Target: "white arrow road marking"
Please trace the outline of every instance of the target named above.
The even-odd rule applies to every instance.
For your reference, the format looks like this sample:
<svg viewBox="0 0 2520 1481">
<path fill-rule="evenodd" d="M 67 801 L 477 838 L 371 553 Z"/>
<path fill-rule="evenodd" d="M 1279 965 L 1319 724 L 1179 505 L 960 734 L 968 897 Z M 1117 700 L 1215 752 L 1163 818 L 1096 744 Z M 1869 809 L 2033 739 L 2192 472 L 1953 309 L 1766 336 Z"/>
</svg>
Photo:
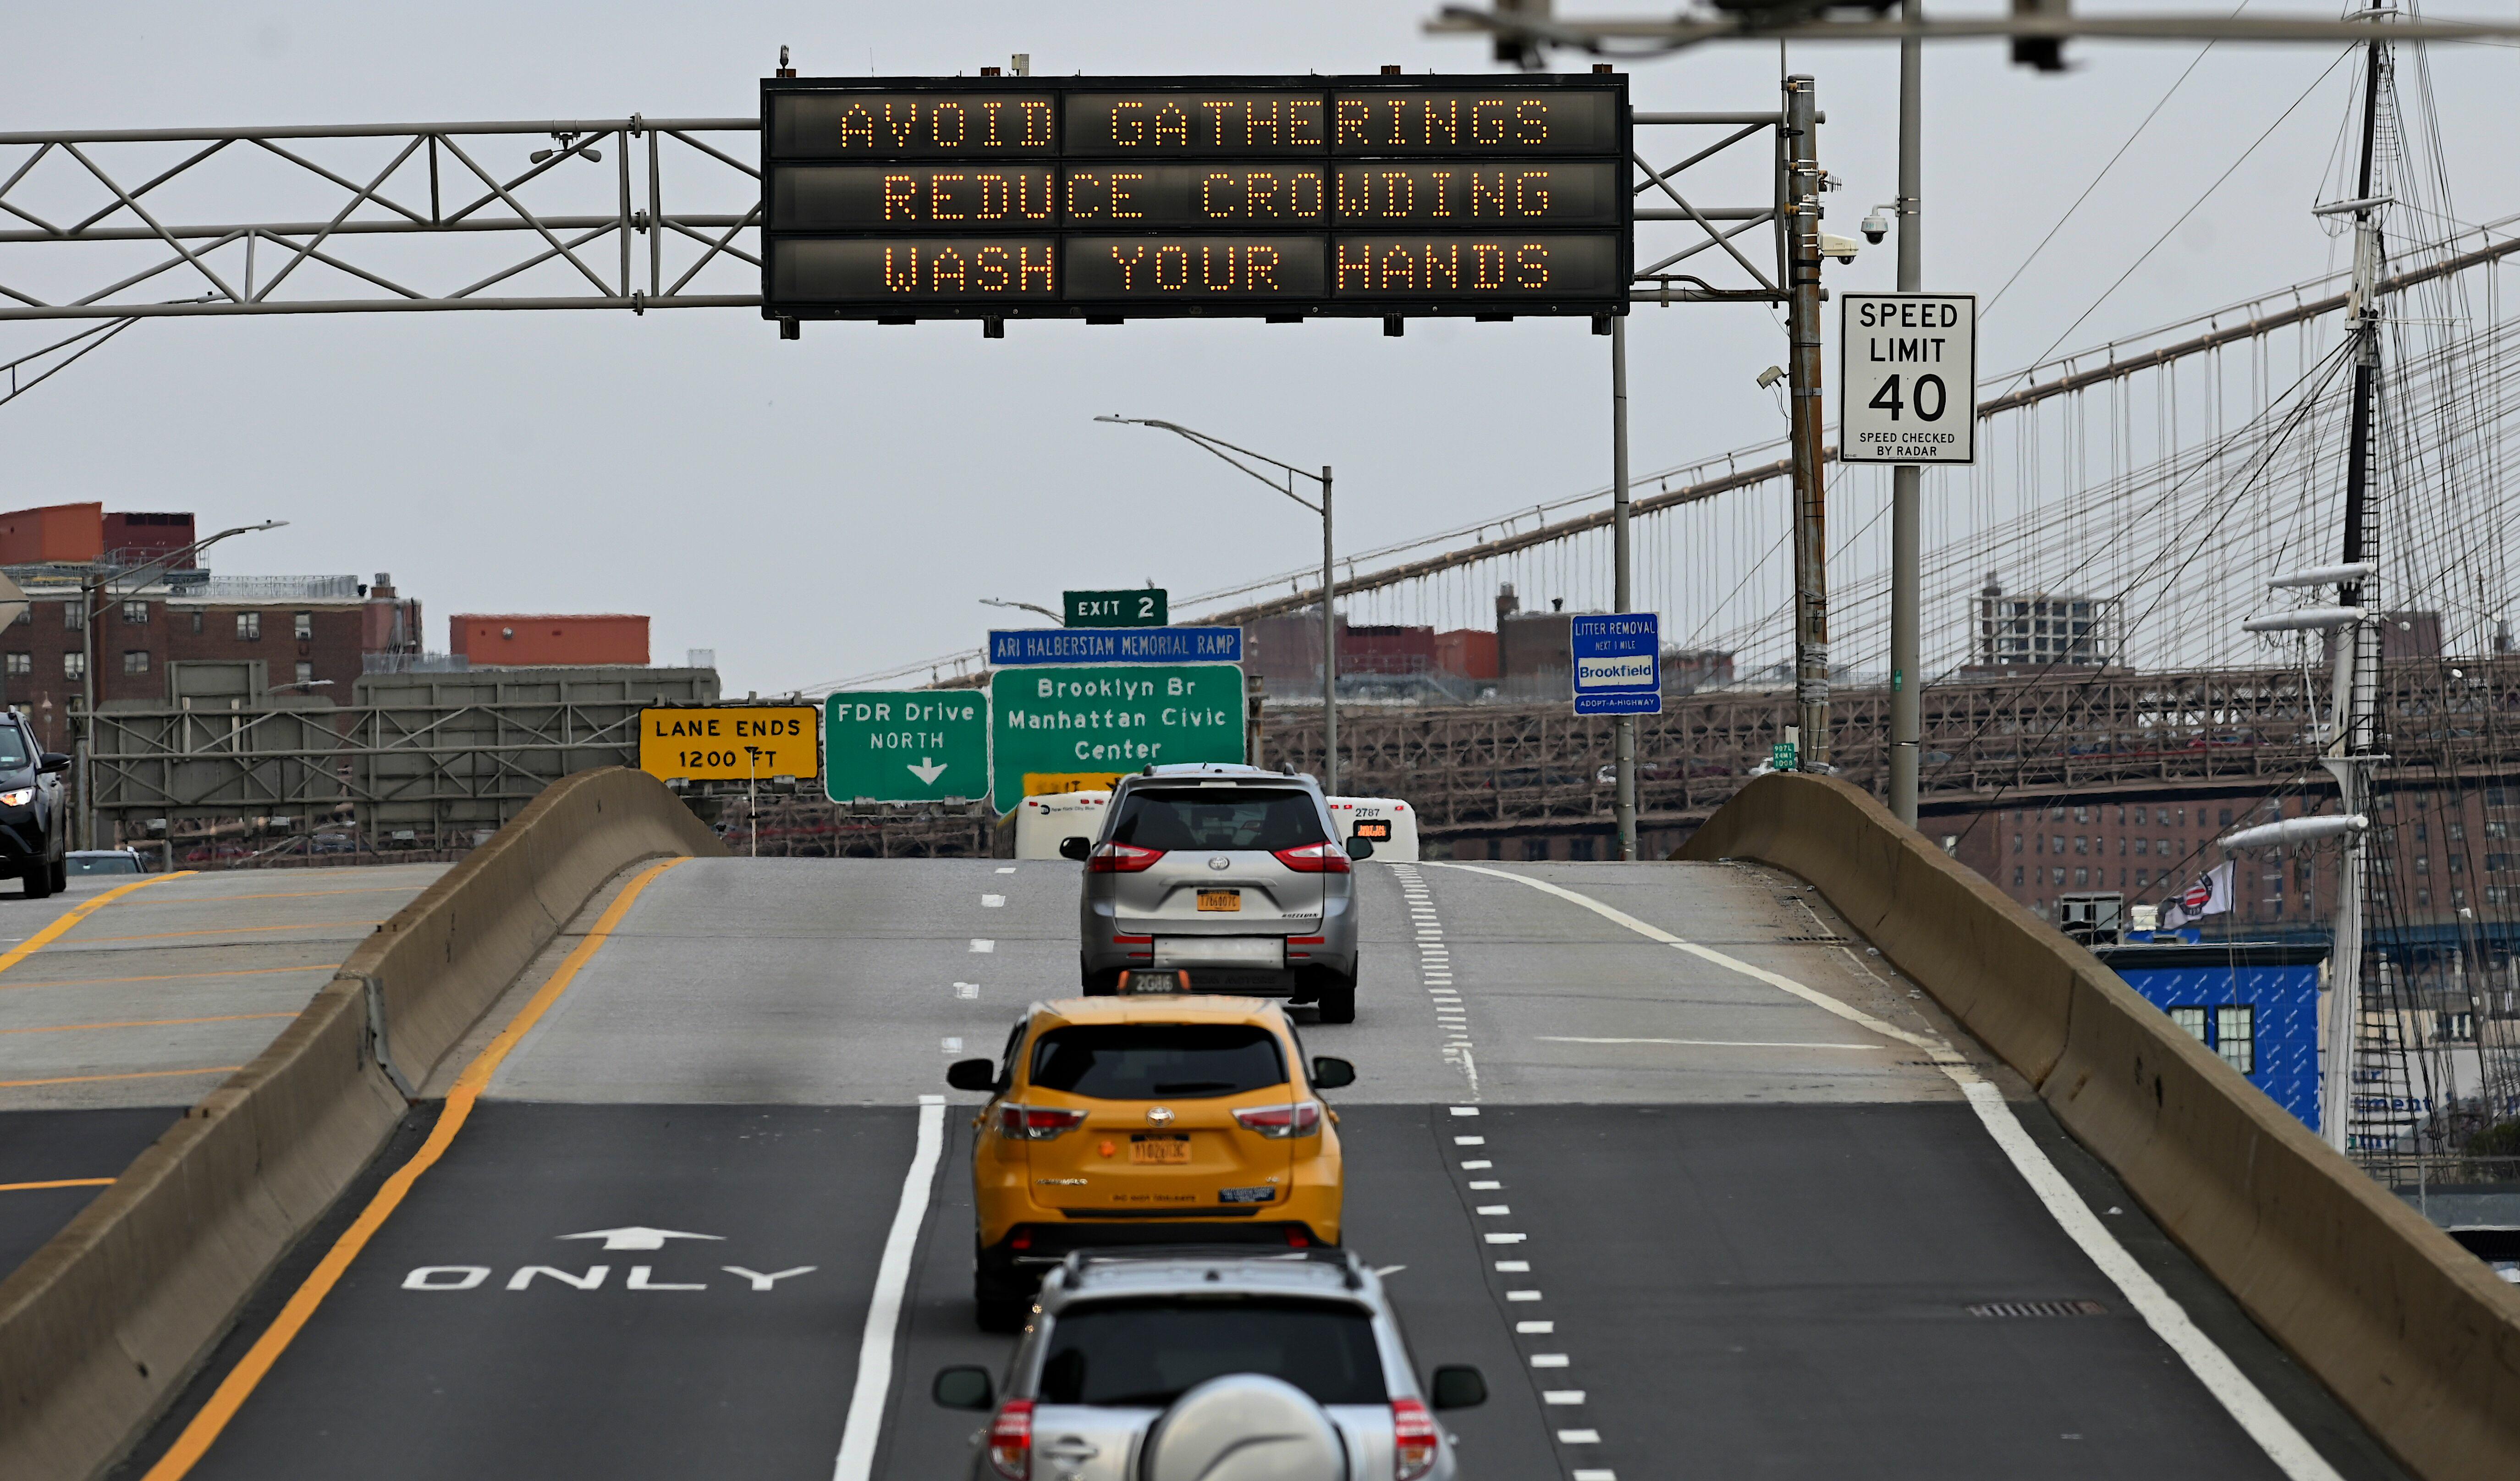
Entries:
<svg viewBox="0 0 2520 1481">
<path fill-rule="evenodd" d="M 923 755 L 920 764 L 906 764 L 908 769 L 920 780 L 922 785 L 932 786 L 950 763 L 939 764 L 933 763 L 929 757 Z"/>
<path fill-rule="evenodd" d="M 819 1267 L 809 1265 L 767 1274 L 757 1272 L 742 1267 L 720 1267 L 726 1272 L 746 1279 L 754 1292 L 770 1292 L 778 1280 L 811 1272 Z"/>
<path fill-rule="evenodd" d="M 615 1229 L 603 1230 L 557 1236 L 562 1239 L 602 1238 L 605 1242 L 602 1247 L 605 1251 L 627 1250 L 655 1250 L 664 1248 L 668 1239 L 675 1238 L 721 1240 L 724 1236 L 633 1226 Z"/>
<path fill-rule="evenodd" d="M 891 1382 L 894 1351 L 910 1269 L 942 1151 L 944 1105 L 942 1096 L 921 1096 L 916 1145 L 878 1268 L 859 1352 L 856 1376 L 833 1472 L 833 1481 L 870 1481 Z"/>
</svg>

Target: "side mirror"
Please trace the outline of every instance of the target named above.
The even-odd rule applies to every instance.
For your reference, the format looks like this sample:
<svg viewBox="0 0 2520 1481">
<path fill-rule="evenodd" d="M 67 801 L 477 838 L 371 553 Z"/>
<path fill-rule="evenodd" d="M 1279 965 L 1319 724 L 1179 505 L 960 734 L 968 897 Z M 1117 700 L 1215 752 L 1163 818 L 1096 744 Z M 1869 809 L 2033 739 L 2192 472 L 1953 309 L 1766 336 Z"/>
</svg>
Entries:
<svg viewBox="0 0 2520 1481">
<path fill-rule="evenodd" d="M 1351 836 L 1346 842 L 1345 851 L 1352 860 L 1363 861 L 1371 858 L 1374 851 L 1374 846 L 1371 839 Z"/>
<path fill-rule="evenodd" d="M 1346 1059 L 1332 1056 L 1316 1056 L 1312 1062 L 1311 1082 L 1314 1089 L 1337 1089 L 1355 1083 L 1356 1074 L 1353 1064 Z"/>
<path fill-rule="evenodd" d="M 1487 1402 L 1488 1392 L 1482 1373 L 1477 1368 L 1468 1366 L 1446 1366 L 1435 1369 L 1431 1374 L 1429 1407 L 1438 1411 L 1477 1407 Z"/>
<path fill-rule="evenodd" d="M 1092 840 L 1083 836 L 1071 835 L 1061 838 L 1058 847 L 1059 856 L 1068 860 L 1085 861 L 1092 851 Z"/>
<path fill-rule="evenodd" d="M 949 1066 L 947 1080 L 949 1087 L 959 1091 L 995 1092 L 997 1072 L 994 1062 L 985 1058 L 970 1058 L 954 1062 Z"/>
<path fill-rule="evenodd" d="M 931 1395 L 937 1405 L 948 1409 L 986 1412 L 994 1407 L 994 1386 L 988 1370 L 974 1365 L 943 1368 L 936 1373 L 931 1386 Z"/>
<path fill-rule="evenodd" d="M 47 751 L 40 754 L 38 771 L 48 774 L 59 774 L 67 771 L 72 766 L 72 757 L 65 753 Z"/>
</svg>

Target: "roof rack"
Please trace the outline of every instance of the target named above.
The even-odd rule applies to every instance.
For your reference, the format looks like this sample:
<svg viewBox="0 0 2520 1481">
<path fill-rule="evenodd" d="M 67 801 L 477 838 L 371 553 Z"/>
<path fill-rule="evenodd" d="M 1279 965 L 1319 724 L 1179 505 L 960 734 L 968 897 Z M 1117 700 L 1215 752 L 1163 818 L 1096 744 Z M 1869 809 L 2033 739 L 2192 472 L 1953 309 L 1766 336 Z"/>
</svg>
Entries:
<svg viewBox="0 0 2520 1481">
<path fill-rule="evenodd" d="M 1342 1272 L 1346 1289 L 1362 1288 L 1363 1259 L 1347 1248 L 1314 1245 L 1302 1248 L 1279 1248 L 1214 1243 L 1185 1243 L 1174 1245 L 1106 1246 L 1069 1251 L 1061 1263 L 1072 1283 L 1097 1265 L 1142 1264 L 1169 1260 L 1228 1260 L 1256 1264 L 1316 1263 L 1336 1265 Z"/>
</svg>

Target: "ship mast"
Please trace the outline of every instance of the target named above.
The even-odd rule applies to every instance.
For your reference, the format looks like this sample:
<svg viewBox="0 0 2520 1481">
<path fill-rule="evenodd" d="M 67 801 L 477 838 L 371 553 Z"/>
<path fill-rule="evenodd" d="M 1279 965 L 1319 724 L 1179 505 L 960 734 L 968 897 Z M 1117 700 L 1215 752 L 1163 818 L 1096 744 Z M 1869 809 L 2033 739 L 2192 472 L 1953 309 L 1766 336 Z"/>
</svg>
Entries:
<svg viewBox="0 0 2520 1481">
<path fill-rule="evenodd" d="M 2358 185 L 2354 199 L 2322 208 L 2326 213 L 2353 213 L 2355 238 L 2347 330 L 2354 347 L 2342 562 L 2358 569 L 2338 586 L 2339 606 L 2363 609 L 2359 617 L 2337 631 L 2330 733 L 2321 763 L 2338 781 L 2344 817 L 2368 816 L 2371 770 L 2378 762 L 2376 721 L 2381 637 L 2376 602 L 2376 550 L 2373 537 L 2374 424 L 2381 373 L 2380 312 L 2377 298 L 2383 199 L 2375 194 L 2375 167 L 2384 73 L 2391 62 L 2390 48 L 2377 32 L 2382 0 L 2373 0 L 2375 35 L 2366 48 Z M 2351 1149 L 2361 1009 L 2367 860 L 2364 834 L 2357 830 L 2342 833 L 2341 875 L 2331 955 L 2331 985 L 2322 1080 L 2321 1131 L 2339 1150 Z"/>
</svg>

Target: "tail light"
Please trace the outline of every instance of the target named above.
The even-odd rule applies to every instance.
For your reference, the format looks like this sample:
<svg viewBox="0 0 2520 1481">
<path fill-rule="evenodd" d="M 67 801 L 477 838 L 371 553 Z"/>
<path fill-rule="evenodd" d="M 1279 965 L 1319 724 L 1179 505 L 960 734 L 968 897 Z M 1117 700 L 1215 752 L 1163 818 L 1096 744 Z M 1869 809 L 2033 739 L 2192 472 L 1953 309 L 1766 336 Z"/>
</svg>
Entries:
<svg viewBox="0 0 2520 1481">
<path fill-rule="evenodd" d="M 1325 841 L 1320 843 L 1275 851 L 1274 856 L 1288 869 L 1298 873 L 1327 874 L 1351 874 L 1351 863 L 1343 847 L 1334 841 Z"/>
<path fill-rule="evenodd" d="M 1283 1237 L 1286 1248 L 1301 1249 L 1312 1247 L 1309 1233 L 1301 1226 L 1292 1224 L 1283 1227 Z"/>
<path fill-rule="evenodd" d="M 1238 1124 L 1267 1138 L 1279 1140 L 1319 1135 L 1323 1105 L 1315 1100 L 1287 1104 L 1252 1107 L 1234 1110 L 1233 1115 Z"/>
<path fill-rule="evenodd" d="M 1416 1481 L 1431 1472 L 1439 1454 L 1439 1435 L 1437 1427 L 1424 1404 L 1416 1398 L 1396 1398 L 1391 1403 L 1394 1442 L 1395 1481 Z"/>
<path fill-rule="evenodd" d="M 1035 1107 L 1007 1102 L 999 1108 L 999 1133 L 1012 1140 L 1035 1141 L 1052 1140 L 1081 1125 L 1086 1117 L 1085 1110 L 1049 1107 Z"/>
<path fill-rule="evenodd" d="M 988 1438 L 988 1453 L 991 1463 L 997 1474 L 1012 1481 L 1026 1481 L 1030 1474 L 1033 1401 L 1025 1399 L 1009 1399 L 994 1416 Z M 1423 1475 L 1423 1470 L 1410 1471 L 1403 1467 L 1403 1476 Z"/>
<path fill-rule="evenodd" d="M 1087 873 L 1112 874 L 1144 872 L 1163 857 L 1164 851 L 1121 842 L 1105 842 L 1096 846 L 1087 859 Z"/>
</svg>

